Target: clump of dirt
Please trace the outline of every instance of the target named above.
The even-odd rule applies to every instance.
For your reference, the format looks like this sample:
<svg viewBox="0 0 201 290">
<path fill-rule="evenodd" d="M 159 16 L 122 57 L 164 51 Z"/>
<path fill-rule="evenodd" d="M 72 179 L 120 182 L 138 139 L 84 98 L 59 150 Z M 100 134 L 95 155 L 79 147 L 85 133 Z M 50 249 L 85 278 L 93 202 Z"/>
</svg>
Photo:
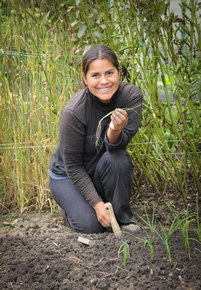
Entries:
<svg viewBox="0 0 201 290">
<path fill-rule="evenodd" d="M 147 236 L 143 231 L 136 234 L 136 238 L 123 232 L 123 240 L 128 243 L 130 250 L 130 255 L 127 259 L 125 268 L 123 252 L 118 255 L 118 251 L 121 245 L 121 241 L 115 237 L 112 232 L 107 232 L 97 235 L 92 234 L 88 235 L 78 234 L 67 228 L 62 219 L 58 214 L 49 214 L 45 213 L 35 214 L 31 213 L 23 216 L 13 215 L 9 215 L 1 216 L 0 239 L 0 258 L 1 262 L 0 271 L 0 289 L 85 289 L 188 289 L 201 289 L 201 269 L 200 265 L 201 257 L 201 244 L 198 243 L 198 237 L 195 231 L 189 231 L 189 235 L 190 251 L 186 250 L 180 231 L 176 231 L 170 238 L 169 243 L 172 261 L 168 261 L 167 250 L 164 244 L 157 236 L 153 237 L 153 234 L 147 230 L 151 242 L 153 246 L 154 260 L 151 259 L 151 252 L 148 243 L 139 240 L 139 238 L 146 240 Z M 78 241 L 79 236 L 89 239 L 94 242 L 94 245 L 88 246 Z"/>
</svg>

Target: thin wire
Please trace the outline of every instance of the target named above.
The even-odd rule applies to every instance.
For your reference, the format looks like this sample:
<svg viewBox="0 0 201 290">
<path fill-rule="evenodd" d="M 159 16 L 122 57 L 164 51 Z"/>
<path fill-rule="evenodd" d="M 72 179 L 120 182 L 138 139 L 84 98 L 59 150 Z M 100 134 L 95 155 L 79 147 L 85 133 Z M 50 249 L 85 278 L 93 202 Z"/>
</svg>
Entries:
<svg viewBox="0 0 201 290">
<path fill-rule="evenodd" d="M 151 142 L 143 142 L 139 143 L 141 142 L 137 143 L 129 143 L 129 145 L 137 145 L 140 144 L 138 145 L 147 144 L 157 144 L 163 142 L 161 141 L 153 141 L 155 142 L 149 141 Z M 177 142 L 183 142 L 184 144 L 184 140 L 180 139 L 182 140 L 166 140 L 166 143 Z M 197 139 L 191 139 L 191 141 L 197 141 Z"/>
<path fill-rule="evenodd" d="M 31 141 L 27 142 L 21 142 L 15 143 L 15 145 L 20 144 L 27 144 L 32 143 L 35 141 Z M 5 144 L 0 144 L 0 146 L 6 146 L 13 145 L 13 143 L 9 143 Z"/>
<path fill-rule="evenodd" d="M 52 147 L 56 147 L 56 145 L 44 145 L 42 146 L 23 146 L 19 147 L 15 146 L 11 147 L 7 147 L 1 148 L 0 146 L 0 150 L 3 149 L 3 150 L 12 149 L 23 149 L 28 148 L 26 149 L 41 148 Z M 187 153 L 185 152 L 174 152 L 172 153 L 160 153 L 160 155 L 165 155 L 163 156 L 172 155 L 182 155 Z M 156 153 L 152 153 L 154 154 L 148 153 L 150 154 L 140 153 L 139 155 L 143 156 L 147 155 L 145 156 L 153 156 L 158 154 Z M 199 152 L 196 152 L 196 154 L 201 154 L 201 151 L 197 151 Z M 190 154 L 193 154 L 193 152 L 190 152 Z M 136 143 L 139 144 L 141 143 Z M 144 144 L 146 144 L 145 142 Z"/>
<path fill-rule="evenodd" d="M 24 56 L 31 56 L 35 57 L 42 56 L 52 56 L 50 57 L 54 56 L 56 57 L 58 56 L 62 56 L 60 55 L 54 55 L 46 53 L 40 53 L 42 54 L 31 52 L 25 52 L 9 51 L 5 51 L 2 49 L 0 49 L 0 54 L 12 55 L 19 56 L 17 55 Z"/>
<path fill-rule="evenodd" d="M 18 146 L 4 147 L 0 147 L 0 149 L 6 150 L 7 149 L 26 149 L 39 148 L 54 147 L 58 146 L 56 145 L 40 145 L 42 146 L 39 145 L 37 146 Z"/>
<path fill-rule="evenodd" d="M 10 55 L 17 56 L 31 56 L 35 57 L 44 56 L 42 57 L 47 56 L 51 57 L 68 56 L 63 54 L 55 55 L 46 53 L 42 53 L 26 52 L 9 51 L 5 51 L 2 49 L 0 49 L 0 54 Z M 197 54 L 195 53 L 201 54 L 201 51 L 196 51 L 198 50 L 191 52 L 189 51 L 185 52 L 182 54 L 173 55 L 172 57 L 182 57 L 184 55 L 192 55 Z M 142 52 L 141 54 L 134 54 L 134 56 L 126 56 L 127 59 L 132 59 L 136 57 L 137 56 L 142 56 Z M 159 55 L 152 55 L 152 53 L 150 52 L 145 56 L 158 57 L 162 57 Z M 73 56 L 76 57 L 80 59 L 81 57 L 77 55 Z M 117 57 L 120 59 L 124 57 L 122 56 Z"/>
<path fill-rule="evenodd" d="M 174 152 L 176 153 L 167 153 L 169 154 L 165 153 L 160 153 L 160 155 L 168 156 L 169 155 L 179 155 L 188 154 L 185 152 L 176 152 L 178 153 Z M 148 153 L 150 154 L 141 153 L 138 155 L 145 156 L 143 155 L 149 156 L 153 156 L 158 154 L 156 153 L 152 153 L 154 154 Z M 199 151 L 197 152 L 195 153 L 197 154 L 201 154 L 201 152 Z M 193 154 L 193 152 L 190 152 L 190 154 Z"/>
<path fill-rule="evenodd" d="M 42 147 L 48 147 L 57 146 L 57 144 L 50 144 L 52 145 L 48 144 L 50 145 L 43 145 L 39 146 L 39 145 L 34 146 L 36 145 L 30 146 L 19 146 L 21 147 L 16 146 L 6 147 L 9 148 L 25 148 Z M 143 142 L 129 143 L 129 145 L 134 145 L 151 144 L 157 144 L 163 142 L 161 141 L 151 141 L 149 142 Z M 179 140 L 166 140 L 166 143 L 177 142 L 183 142 L 185 141 L 181 139 Z M 21 142 L 15 143 L 15 145 L 19 144 L 23 145 L 21 144 L 27 144 L 32 143 L 35 141 L 31 141 L 27 142 Z M 4 143 L 0 144 L 0 146 L 8 146 L 13 145 L 13 143 L 9 143 L 3 144 Z M 199 141 L 196 139 L 191 139 L 191 141 Z M 7 149 L 4 147 L 0 148 L 1 149 L 5 149 L 3 148 Z"/>
</svg>

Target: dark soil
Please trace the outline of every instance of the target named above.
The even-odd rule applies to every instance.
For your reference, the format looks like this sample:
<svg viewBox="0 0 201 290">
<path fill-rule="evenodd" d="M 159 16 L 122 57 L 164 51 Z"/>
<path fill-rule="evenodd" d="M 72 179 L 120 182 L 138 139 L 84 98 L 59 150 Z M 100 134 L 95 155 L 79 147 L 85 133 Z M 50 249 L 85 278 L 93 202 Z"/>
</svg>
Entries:
<svg viewBox="0 0 201 290">
<path fill-rule="evenodd" d="M 136 237 L 123 233 L 122 239 L 129 244 L 130 253 L 125 266 L 123 253 L 118 255 L 118 251 L 121 245 L 121 241 L 115 237 L 112 232 L 96 235 L 86 235 L 75 233 L 66 227 L 61 217 L 56 213 L 52 214 L 48 213 L 27 213 L 22 215 L 3 213 L 1 217 L 0 238 L 0 289 L 116 289 L 201 289 L 201 245 L 198 241 L 198 236 L 195 228 L 188 231 L 190 250 L 186 249 L 179 229 L 170 236 L 169 244 L 171 257 L 171 262 L 168 258 L 166 246 L 157 235 L 153 236 L 150 230 L 145 227 L 153 247 L 154 257 L 152 261 L 149 244 L 139 240 L 139 238 L 146 240 L 148 238 L 145 232 L 136 233 Z M 152 188 L 145 187 L 143 196 L 133 197 L 133 211 L 145 218 L 144 205 L 147 201 L 147 212 L 151 218 L 153 207 L 153 200 L 155 205 L 155 215 L 157 211 L 157 224 L 162 223 L 166 234 L 171 226 L 173 218 L 164 201 L 171 202 L 171 206 L 185 215 L 185 206 L 181 198 L 177 197 L 173 191 L 160 197 L 152 192 Z M 188 201 L 189 214 L 195 210 L 195 198 L 192 194 Z M 86 245 L 78 241 L 79 236 L 93 241 L 95 245 Z M 161 232 L 161 226 L 156 229 Z"/>
</svg>

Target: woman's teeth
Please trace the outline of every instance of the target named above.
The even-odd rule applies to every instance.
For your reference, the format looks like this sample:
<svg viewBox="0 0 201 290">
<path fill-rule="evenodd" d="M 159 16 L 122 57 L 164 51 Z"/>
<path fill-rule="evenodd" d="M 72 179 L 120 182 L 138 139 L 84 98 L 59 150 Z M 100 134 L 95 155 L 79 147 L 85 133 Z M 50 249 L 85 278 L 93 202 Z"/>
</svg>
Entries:
<svg viewBox="0 0 201 290">
<path fill-rule="evenodd" d="M 97 89 L 101 91 L 106 91 L 110 89 L 112 87 L 107 87 L 109 88 L 105 88 L 99 89 L 101 88 Z"/>
</svg>

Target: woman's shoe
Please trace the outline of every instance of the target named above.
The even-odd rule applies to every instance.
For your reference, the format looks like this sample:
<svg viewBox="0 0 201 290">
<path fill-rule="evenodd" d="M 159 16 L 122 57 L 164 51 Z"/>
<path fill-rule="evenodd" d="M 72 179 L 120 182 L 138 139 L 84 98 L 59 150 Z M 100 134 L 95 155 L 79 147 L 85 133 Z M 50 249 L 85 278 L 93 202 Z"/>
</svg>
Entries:
<svg viewBox="0 0 201 290">
<path fill-rule="evenodd" d="M 133 233 L 141 231 L 141 229 L 138 225 L 131 223 L 132 224 L 122 225 L 121 228 L 122 231 L 127 231 Z"/>
<path fill-rule="evenodd" d="M 66 219 L 65 212 L 58 204 L 58 211 L 60 215 L 61 216 L 65 219 Z"/>
<path fill-rule="evenodd" d="M 68 217 L 64 210 L 58 205 L 58 211 L 61 217 L 63 217 L 65 225 L 68 227 L 71 227 L 69 222 Z"/>
</svg>

